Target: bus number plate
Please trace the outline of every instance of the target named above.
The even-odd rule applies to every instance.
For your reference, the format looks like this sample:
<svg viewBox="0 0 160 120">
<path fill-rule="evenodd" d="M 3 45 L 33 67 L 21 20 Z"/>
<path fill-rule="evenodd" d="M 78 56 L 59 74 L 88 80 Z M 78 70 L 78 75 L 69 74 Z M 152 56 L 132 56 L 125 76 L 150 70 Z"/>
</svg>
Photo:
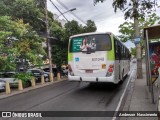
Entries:
<svg viewBox="0 0 160 120">
<path fill-rule="evenodd" d="M 93 70 L 85 70 L 86 73 L 93 73 Z"/>
</svg>

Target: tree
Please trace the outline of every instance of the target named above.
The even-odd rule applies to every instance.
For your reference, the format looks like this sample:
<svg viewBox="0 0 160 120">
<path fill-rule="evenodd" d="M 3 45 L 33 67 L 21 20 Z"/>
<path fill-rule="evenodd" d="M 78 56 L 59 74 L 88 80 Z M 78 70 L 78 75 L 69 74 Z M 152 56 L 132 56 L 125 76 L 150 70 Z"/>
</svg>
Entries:
<svg viewBox="0 0 160 120">
<path fill-rule="evenodd" d="M 52 45 L 51 44 L 52 48 L 52 58 L 53 56 L 52 62 L 57 65 L 57 66 L 60 70 L 61 65 L 63 64 L 67 64 L 67 53 L 68 53 L 67 49 L 68 43 L 68 39 L 66 39 L 65 34 L 65 29 L 60 25 L 55 22 L 52 22 L 51 35 L 52 36 L 53 34 L 56 39 L 52 41 L 54 42 L 51 43 Z"/>
<path fill-rule="evenodd" d="M 12 17 L 5 16 L 1 16 L 0 19 L 0 44 L 1 42 L 0 49 L 1 56 L 0 54 L 0 61 L 2 61 L 0 67 L 1 65 L 1 71 L 15 70 L 16 62 L 17 58 L 18 59 L 22 61 L 23 64 L 25 59 L 26 60 L 30 61 L 33 64 L 38 64 L 40 60 L 42 63 L 42 60 L 39 55 L 45 55 L 45 54 L 44 48 L 43 50 L 41 42 L 42 44 L 43 39 L 40 38 L 35 31 L 34 32 L 32 28 L 29 24 L 25 24 L 24 25 L 23 20 L 12 21 L 11 18 Z"/>
<path fill-rule="evenodd" d="M 0 3 L 0 14 L 10 16 L 10 19 L 17 22 L 18 20 L 22 20 L 23 18 L 23 23 L 26 24 L 28 24 L 31 28 L 32 26 L 32 31 L 36 31 L 37 33 L 43 35 L 44 37 L 46 32 L 45 17 L 45 9 L 44 11 L 45 4 L 45 0 L 1 0 Z M 67 59 L 68 45 L 69 37 L 72 35 L 83 33 L 89 31 L 87 32 L 95 31 L 96 29 L 94 22 L 90 20 L 88 21 L 86 26 L 79 25 L 77 21 L 71 21 L 67 23 L 66 24 L 64 29 L 59 22 L 53 20 L 53 15 L 52 13 L 48 11 L 48 18 L 50 29 L 50 36 L 56 37 L 59 40 L 51 40 L 53 45 L 52 44 L 52 49 L 53 63 L 57 64 L 57 66 L 59 66 L 63 63 L 67 63 Z M 31 40 L 24 37 L 23 42 L 17 41 L 16 43 L 20 46 L 18 47 L 17 45 L 17 47 L 20 53 L 21 50 L 21 56 L 18 57 L 28 57 L 27 53 L 29 53 L 27 51 L 30 51 L 30 44 L 29 44 Z M 63 55 L 59 55 L 63 53 L 65 55 L 61 56 Z M 28 48 L 26 50 L 22 48 Z"/>
<path fill-rule="evenodd" d="M 131 56 L 132 54 L 135 58 L 136 54 L 136 48 L 131 48 Z"/>
<path fill-rule="evenodd" d="M 8 16 L 12 16 L 10 17 L 14 20 L 23 19 L 24 23 L 29 23 L 33 28 L 35 30 L 38 32 L 44 32 L 45 30 L 45 23 L 40 20 L 43 19 L 44 19 L 44 9 L 41 7 L 39 7 L 38 0 L 34 1 L 35 0 L 1 0 L 0 3 L 0 14 L 3 16 L 7 15 Z M 43 3 L 42 0 L 41 3 Z"/>
<path fill-rule="evenodd" d="M 134 23 L 130 21 L 131 22 L 125 21 L 124 23 L 119 26 L 119 32 L 122 34 L 118 36 L 122 42 L 125 42 L 129 40 L 133 40 L 134 38 Z M 139 20 L 139 26 L 138 24 L 140 31 L 140 36 L 142 39 L 143 29 L 145 27 L 151 26 L 153 25 L 159 21 L 160 21 L 160 17 L 158 16 L 154 13 L 152 14 L 151 14 L 145 17 L 145 19 L 140 17 Z"/>
<path fill-rule="evenodd" d="M 134 38 L 140 37 L 139 36 L 139 31 L 138 22 L 138 18 L 140 17 L 144 18 L 146 14 L 147 14 L 151 13 L 154 9 L 156 7 L 153 7 L 159 5 L 157 4 L 157 0 L 129 0 L 131 1 L 125 0 L 113 0 L 113 4 L 112 4 L 114 8 L 114 9 L 116 13 L 117 9 L 119 9 L 125 12 L 124 16 L 126 20 L 128 18 L 134 19 Z M 135 53 L 137 53 L 136 58 L 137 56 L 137 78 L 141 78 L 143 77 L 142 74 L 142 65 L 141 52 L 141 48 L 140 44 L 137 44 L 136 47 L 137 52 Z M 102 2 L 105 0 L 94 0 L 95 4 L 96 3 L 100 1 Z"/>
<path fill-rule="evenodd" d="M 90 20 L 87 20 L 86 26 L 83 27 L 83 33 L 91 32 L 95 32 L 97 29 L 95 24 L 94 21 Z"/>
<path fill-rule="evenodd" d="M 71 21 L 70 21 L 66 23 L 64 28 L 58 23 L 57 25 L 56 21 L 52 22 L 51 32 L 51 36 L 54 35 L 57 39 L 56 41 L 55 39 L 52 45 L 51 44 L 52 48 L 52 54 L 53 60 L 52 58 L 53 63 L 57 65 L 58 69 L 59 72 L 62 64 L 67 64 L 67 59 L 68 49 L 68 45 L 69 37 L 72 35 L 78 34 L 82 33 L 82 26 L 78 24 L 78 22 L 74 20 Z"/>
<path fill-rule="evenodd" d="M 95 24 L 94 21 L 90 20 L 87 20 L 87 22 L 86 26 L 82 26 L 81 24 L 79 25 L 77 21 L 73 20 L 65 24 L 65 35 L 66 39 L 69 39 L 70 36 L 82 33 L 94 32 L 98 29 L 97 28 Z"/>
<path fill-rule="evenodd" d="M 76 34 L 82 33 L 82 29 L 79 25 L 77 21 L 73 20 L 68 22 L 65 24 L 65 32 L 68 36 L 66 37 L 70 38 L 68 37 Z"/>
<path fill-rule="evenodd" d="M 155 10 L 155 6 L 158 6 L 157 0 L 135 0 L 137 1 L 131 0 L 113 0 L 112 6 L 113 6 L 115 12 L 117 12 L 117 8 L 118 9 L 122 10 L 125 14 L 124 15 L 125 19 L 129 18 L 133 19 L 131 18 L 136 18 L 143 17 L 143 18 L 148 14 L 153 13 L 151 12 Z M 106 0 L 94 0 L 95 5 L 98 2 L 103 2 Z M 134 6 L 136 6 L 136 10 L 134 10 Z"/>
</svg>

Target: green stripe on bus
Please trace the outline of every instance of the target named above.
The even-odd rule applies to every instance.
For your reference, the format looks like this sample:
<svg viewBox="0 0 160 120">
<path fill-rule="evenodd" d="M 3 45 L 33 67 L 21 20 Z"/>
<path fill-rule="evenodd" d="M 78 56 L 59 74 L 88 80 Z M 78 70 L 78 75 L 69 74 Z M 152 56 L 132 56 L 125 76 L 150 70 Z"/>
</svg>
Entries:
<svg viewBox="0 0 160 120">
<path fill-rule="evenodd" d="M 114 50 L 114 44 L 113 33 L 111 36 L 112 48 L 112 50 L 111 51 L 107 51 L 107 60 L 114 60 L 115 59 Z"/>
<path fill-rule="evenodd" d="M 72 61 L 73 59 L 73 54 L 68 52 L 68 61 Z"/>
</svg>

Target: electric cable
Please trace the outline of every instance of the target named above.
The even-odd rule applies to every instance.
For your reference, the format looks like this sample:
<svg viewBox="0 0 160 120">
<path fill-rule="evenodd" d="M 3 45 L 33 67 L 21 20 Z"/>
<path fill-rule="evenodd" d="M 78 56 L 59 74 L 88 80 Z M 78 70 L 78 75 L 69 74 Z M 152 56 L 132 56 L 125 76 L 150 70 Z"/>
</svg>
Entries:
<svg viewBox="0 0 160 120">
<path fill-rule="evenodd" d="M 52 4 L 61 14 L 67 21 L 68 23 L 69 21 L 63 14 L 59 9 L 52 1 L 52 0 L 49 1 L 52 3 Z"/>
<path fill-rule="evenodd" d="M 86 23 L 80 18 L 75 14 L 71 12 L 70 11 L 71 14 L 84 24 L 86 25 Z M 57 2 L 67 10 L 69 10 L 69 8 L 63 4 L 60 0 L 56 0 Z"/>
</svg>

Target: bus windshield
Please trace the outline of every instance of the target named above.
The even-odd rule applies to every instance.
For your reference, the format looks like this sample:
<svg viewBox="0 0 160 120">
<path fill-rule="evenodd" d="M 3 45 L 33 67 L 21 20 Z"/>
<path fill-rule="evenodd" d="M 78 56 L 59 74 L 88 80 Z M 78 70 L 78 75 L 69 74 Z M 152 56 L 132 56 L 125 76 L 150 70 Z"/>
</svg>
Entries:
<svg viewBox="0 0 160 120">
<path fill-rule="evenodd" d="M 88 52 L 103 51 L 108 51 L 112 49 L 111 40 L 110 36 L 106 34 L 96 34 L 94 35 L 89 35 L 85 36 L 73 37 L 70 42 L 70 52 Z"/>
</svg>

